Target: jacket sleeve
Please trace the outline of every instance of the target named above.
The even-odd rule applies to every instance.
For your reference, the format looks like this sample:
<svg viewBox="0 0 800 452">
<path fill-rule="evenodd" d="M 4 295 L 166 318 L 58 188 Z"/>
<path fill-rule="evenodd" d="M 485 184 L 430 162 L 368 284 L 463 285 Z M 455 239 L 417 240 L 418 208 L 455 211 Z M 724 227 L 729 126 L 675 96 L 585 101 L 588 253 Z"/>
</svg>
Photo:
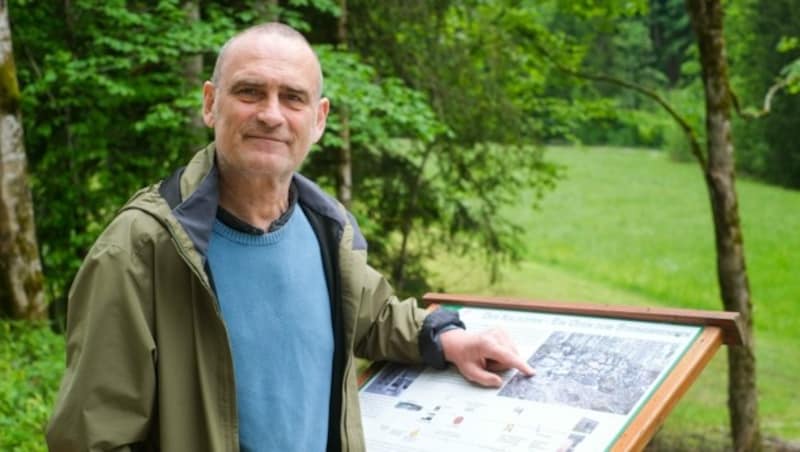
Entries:
<svg viewBox="0 0 800 452">
<path fill-rule="evenodd" d="M 422 358 L 419 347 L 419 337 L 427 312 L 418 307 L 415 299 L 399 300 L 394 294 L 392 287 L 382 275 L 367 265 L 360 304 L 354 350 L 356 356 L 372 360 L 387 360 L 406 363 L 422 363 Z"/>
<path fill-rule="evenodd" d="M 441 309 L 431 312 L 418 308 L 415 299 L 400 300 L 394 295 L 393 290 L 385 278 L 371 267 L 367 266 L 366 278 L 360 310 L 359 323 L 365 326 L 366 334 L 357 337 L 355 349 L 356 356 L 373 360 L 386 360 L 409 363 L 422 363 L 437 368 L 445 368 L 446 364 L 439 338 L 440 334 L 454 328 L 466 328 L 456 312 Z"/>
<path fill-rule="evenodd" d="M 70 290 L 67 324 L 67 367 L 62 380 L 55 408 L 47 428 L 46 438 L 50 451 L 127 450 L 146 439 L 151 422 L 156 384 L 155 370 L 156 348 L 152 333 L 152 312 L 149 289 L 152 278 L 149 269 L 132 248 L 104 242 L 102 237 L 89 252 Z"/>
</svg>

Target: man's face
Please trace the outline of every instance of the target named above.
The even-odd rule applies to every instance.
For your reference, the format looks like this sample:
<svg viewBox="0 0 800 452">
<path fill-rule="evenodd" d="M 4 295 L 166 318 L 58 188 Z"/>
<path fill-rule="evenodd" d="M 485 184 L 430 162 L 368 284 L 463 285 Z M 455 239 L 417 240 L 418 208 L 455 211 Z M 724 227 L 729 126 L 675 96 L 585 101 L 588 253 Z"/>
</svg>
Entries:
<svg viewBox="0 0 800 452">
<path fill-rule="evenodd" d="M 221 171 L 283 180 L 287 180 L 303 161 L 313 144 L 319 140 L 324 130 L 329 106 L 328 99 L 319 99 L 319 67 L 315 56 L 305 43 L 275 34 L 252 33 L 244 35 L 232 42 L 223 61 L 216 86 L 209 82 L 204 85 L 204 122 L 214 128 L 215 142 Z"/>
</svg>

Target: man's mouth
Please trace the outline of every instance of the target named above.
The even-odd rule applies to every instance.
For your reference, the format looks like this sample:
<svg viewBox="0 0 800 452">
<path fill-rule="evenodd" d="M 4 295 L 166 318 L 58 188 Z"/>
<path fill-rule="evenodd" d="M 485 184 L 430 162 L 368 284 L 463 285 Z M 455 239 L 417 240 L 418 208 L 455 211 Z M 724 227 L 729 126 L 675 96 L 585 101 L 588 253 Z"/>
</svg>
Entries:
<svg viewBox="0 0 800 452">
<path fill-rule="evenodd" d="M 287 141 L 278 137 L 277 137 L 265 135 L 251 134 L 246 134 L 244 139 L 252 139 L 269 141 L 281 143 L 285 143 Z"/>
</svg>

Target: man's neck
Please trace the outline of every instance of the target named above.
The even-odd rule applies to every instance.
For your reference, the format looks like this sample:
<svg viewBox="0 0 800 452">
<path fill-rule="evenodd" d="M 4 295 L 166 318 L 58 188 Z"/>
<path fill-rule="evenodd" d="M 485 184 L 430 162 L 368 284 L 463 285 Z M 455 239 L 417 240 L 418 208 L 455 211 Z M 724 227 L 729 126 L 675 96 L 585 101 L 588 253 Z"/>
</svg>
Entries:
<svg viewBox="0 0 800 452">
<path fill-rule="evenodd" d="M 265 178 L 246 177 L 240 174 L 227 175 L 221 171 L 220 176 L 219 205 L 241 220 L 263 230 L 268 230 L 271 223 L 279 218 L 289 207 L 289 189 L 291 178 L 284 181 Z"/>
</svg>

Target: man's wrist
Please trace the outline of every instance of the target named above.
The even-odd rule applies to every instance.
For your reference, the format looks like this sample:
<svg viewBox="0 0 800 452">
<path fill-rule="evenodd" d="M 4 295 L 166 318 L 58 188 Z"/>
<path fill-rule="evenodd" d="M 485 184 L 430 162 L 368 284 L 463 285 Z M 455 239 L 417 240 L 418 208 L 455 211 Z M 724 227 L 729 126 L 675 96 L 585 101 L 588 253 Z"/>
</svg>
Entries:
<svg viewBox="0 0 800 452">
<path fill-rule="evenodd" d="M 437 369 L 443 369 L 447 367 L 447 362 L 445 358 L 441 342 L 441 335 L 446 332 L 455 329 L 465 329 L 465 324 L 461 321 L 457 312 L 440 308 L 430 314 L 425 318 L 419 339 L 421 355 L 424 363 Z"/>
</svg>

